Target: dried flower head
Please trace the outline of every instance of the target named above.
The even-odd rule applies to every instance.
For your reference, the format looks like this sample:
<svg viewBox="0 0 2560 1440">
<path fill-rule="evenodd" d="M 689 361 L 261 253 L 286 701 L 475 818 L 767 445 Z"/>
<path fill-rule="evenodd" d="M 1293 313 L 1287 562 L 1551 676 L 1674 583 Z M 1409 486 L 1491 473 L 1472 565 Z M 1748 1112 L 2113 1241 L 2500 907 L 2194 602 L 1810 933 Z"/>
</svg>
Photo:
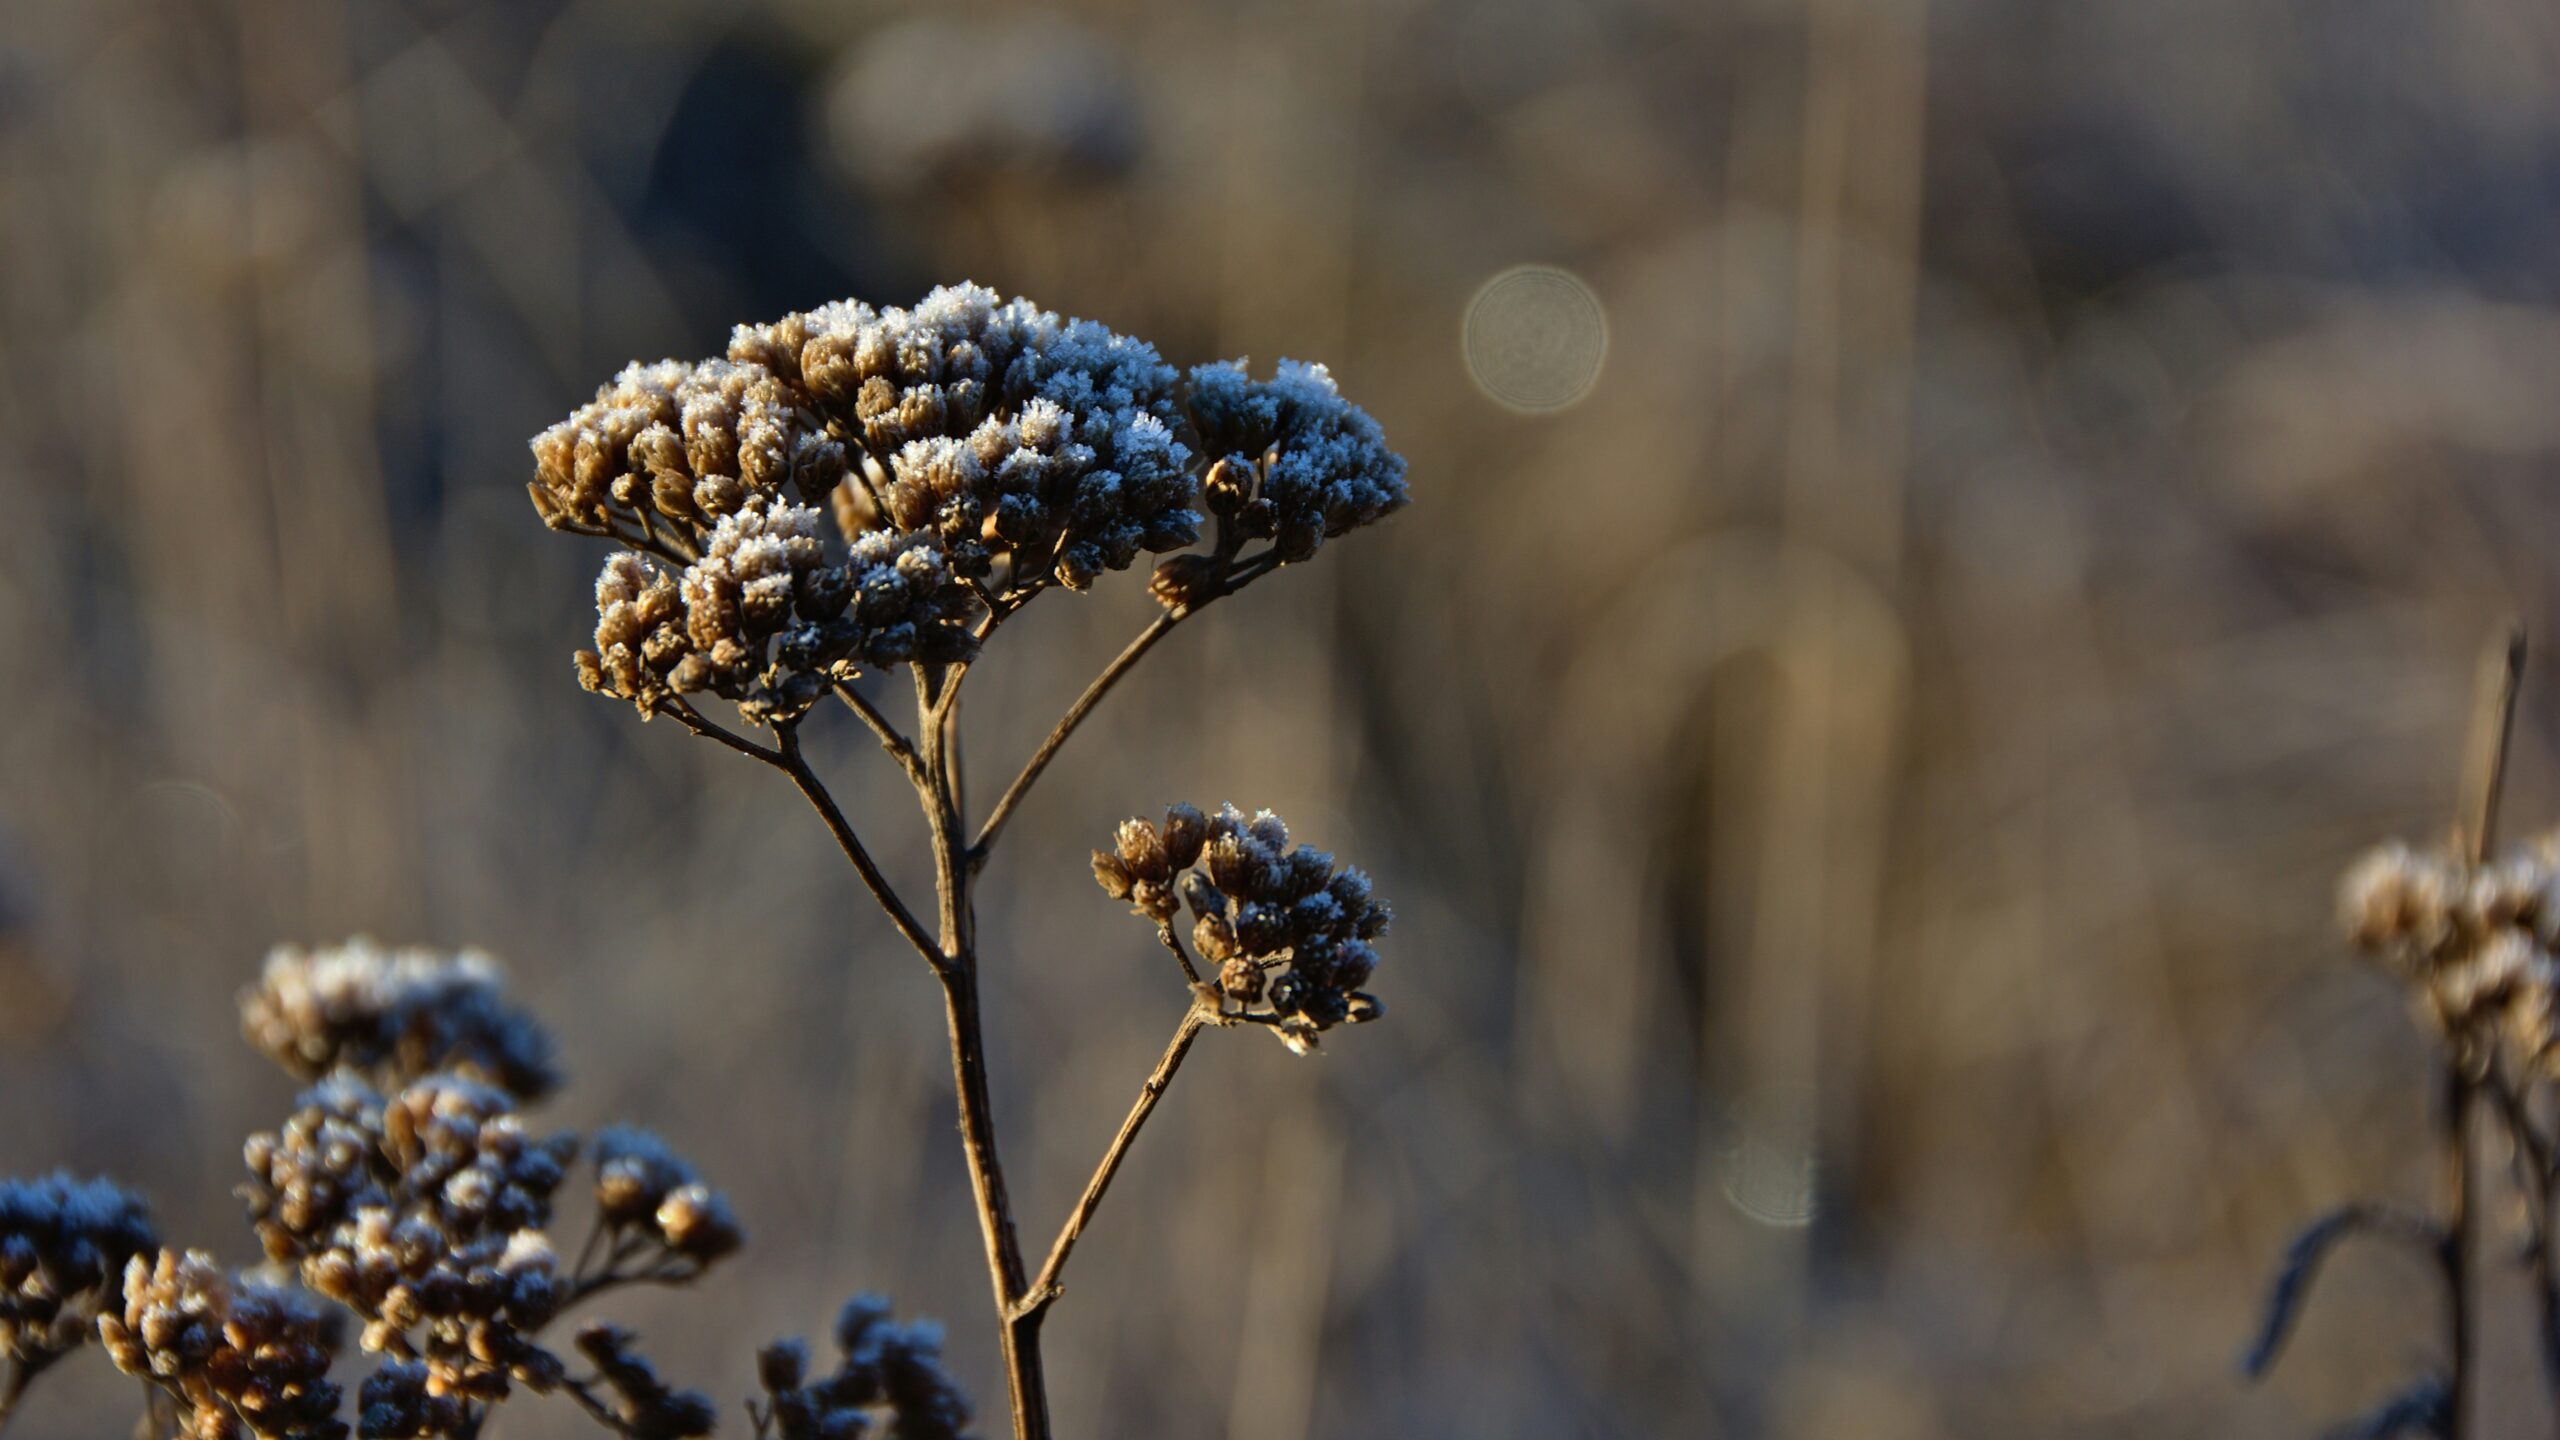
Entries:
<svg viewBox="0 0 2560 1440">
<path fill-rule="evenodd" d="M 556 1313 L 568 1286 L 546 1233 L 551 1200 L 574 1150 L 573 1137 L 531 1137 L 505 1093 L 456 1075 L 423 1078 L 387 1100 L 346 1078 L 310 1091 L 281 1132 L 253 1136 L 246 1149 L 251 1218 L 271 1258 L 298 1261 L 304 1284 L 364 1318 L 363 1348 L 425 1363 L 437 1392 L 487 1400 L 505 1395 L 510 1379 L 544 1390 L 557 1380 L 560 1365 L 531 1338 Z"/>
<path fill-rule="evenodd" d="M 2449 849 L 2422 851 L 2396 841 L 2379 846 L 2354 862 L 2340 882 L 2340 919 L 2350 941 L 2411 985 L 2430 1017 L 2451 1039 L 2502 1044 L 2522 1063 L 2551 1067 L 2555 997 L 2560 995 L 2560 867 L 2548 840 L 2495 860 L 2475 865 Z"/>
<path fill-rule="evenodd" d="M 194 1440 L 255 1436 L 260 1440 L 342 1440 L 348 1428 L 336 1418 L 341 1391 L 326 1376 L 342 1342 L 343 1320 L 297 1289 L 252 1283 L 234 1286 L 206 1253 L 159 1250 L 156 1259 L 135 1255 L 124 1272 L 122 1309 L 97 1321 L 103 1344 L 119 1369 L 159 1385 L 186 1407 L 185 1433 Z"/>
<path fill-rule="evenodd" d="M 655 1133 L 633 1127 L 616 1126 L 599 1133 L 595 1139 L 596 1199 L 599 1216 L 618 1241 L 654 1244 L 669 1257 L 701 1267 L 741 1247 L 744 1233 L 727 1198 L 701 1182 L 692 1167 L 671 1151 Z"/>
<path fill-rule="evenodd" d="M 1326 366 L 1283 359 L 1272 380 L 1253 381 L 1241 360 L 1194 367 L 1187 396 L 1191 420 L 1207 453 L 1218 458 L 1207 483 L 1209 503 L 1247 538 L 1272 540 L 1279 560 L 1295 563 L 1312 557 L 1324 542 L 1379 519 L 1408 503 L 1404 459 L 1386 446 L 1382 430 L 1366 412 L 1342 398 Z"/>
<path fill-rule="evenodd" d="M 789 719 L 823 696 L 834 679 L 910 660 L 945 662 L 966 657 L 974 644 L 966 623 L 973 597 L 955 576 L 938 542 L 925 533 L 861 532 L 840 559 L 830 559 L 816 508 L 751 499 L 705 534 L 700 558 L 675 577 L 654 560 L 628 552 L 611 556 L 597 582 L 596 648 L 576 657 L 581 681 L 588 689 L 629 700 L 646 716 L 681 696 L 708 692 L 732 701 L 760 724 Z"/>
<path fill-rule="evenodd" d="M 856 476 L 867 507 L 861 523 L 934 531 L 963 577 L 985 579 L 995 561 L 1007 561 L 1006 589 L 1032 589 L 1051 580 L 1080 591 L 1103 571 L 1127 568 L 1140 552 L 1189 546 L 1199 534 L 1189 450 L 1176 438 L 1175 373 L 1148 344 L 974 285 L 938 287 L 914 307 L 879 310 L 848 301 L 735 332 L 729 354 L 797 379 L 810 405 L 840 433 L 857 442 L 881 473 Z"/>
<path fill-rule="evenodd" d="M 1231 804 L 1208 818 L 1190 806 L 1175 806 L 1160 824 L 1132 818 L 1117 828 L 1113 850 L 1094 852 L 1094 871 L 1104 890 L 1171 933 L 1173 922 L 1184 904 L 1193 912 L 1192 942 L 1214 968 L 1221 993 L 1242 1009 L 1232 1017 L 1268 1024 L 1299 1054 L 1313 1050 L 1325 1029 L 1379 1017 L 1383 1007 L 1364 990 L 1379 960 L 1372 943 L 1390 924 L 1391 909 L 1372 894 L 1368 877 L 1356 868 L 1336 868 L 1334 856 L 1301 844 L 1292 848 L 1286 825 L 1268 810 L 1247 818 Z"/>
<path fill-rule="evenodd" d="M 876 1422 L 899 1440 L 963 1440 L 971 1415 L 966 1397 L 940 1365 L 941 1330 L 929 1322 L 896 1323 L 886 1298 L 866 1293 L 852 1298 L 839 1313 L 835 1334 L 841 1361 L 832 1373 L 817 1378 L 808 1374 L 808 1348 L 798 1340 L 775 1341 L 759 1353 L 758 1371 L 765 1398 L 755 1415 L 761 1435 L 769 1431 L 776 1440 L 835 1440 L 867 1434 Z"/>
<path fill-rule="evenodd" d="M 415 1440 L 444 1435 L 465 1425 L 468 1406 L 462 1396 L 439 1389 L 428 1366 L 422 1362 L 394 1358 L 381 1365 L 360 1389 L 357 1434 L 365 1440 Z"/>
<path fill-rule="evenodd" d="M 630 366 L 599 390 L 595 399 L 535 438 L 536 476 L 529 490 L 546 523 L 680 556 L 693 554 L 719 521 L 754 500 L 821 500 L 846 478 L 846 451 L 803 408 L 800 393 L 760 366 L 717 359 L 691 364 L 671 360 Z"/>
<path fill-rule="evenodd" d="M 243 1031 L 250 1042 L 298 1078 L 309 1081 L 346 1067 L 379 1084 L 396 1086 L 438 1070 L 451 1069 L 475 1075 L 528 1101 L 546 1095 L 560 1083 L 549 1035 L 530 1015 L 505 1001 L 503 970 L 477 949 L 450 954 L 419 948 L 393 951 L 360 936 L 338 946 L 315 949 L 282 946 L 269 955 L 259 983 L 240 997 Z"/>
<path fill-rule="evenodd" d="M 146 1204 L 137 1195 L 103 1179 L 82 1181 L 60 1172 L 33 1180 L 0 1180 L 0 1358 L 29 1374 L 83 1344 L 94 1332 L 94 1322 L 130 1259 L 157 1247 Z"/>
</svg>

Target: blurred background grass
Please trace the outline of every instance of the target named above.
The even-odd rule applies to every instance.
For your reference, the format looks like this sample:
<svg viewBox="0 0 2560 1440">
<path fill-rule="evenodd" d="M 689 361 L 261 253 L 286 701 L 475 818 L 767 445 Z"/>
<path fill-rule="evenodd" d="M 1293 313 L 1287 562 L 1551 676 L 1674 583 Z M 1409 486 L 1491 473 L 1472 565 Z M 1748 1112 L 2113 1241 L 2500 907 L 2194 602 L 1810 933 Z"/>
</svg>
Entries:
<svg viewBox="0 0 2560 1440">
<path fill-rule="evenodd" d="M 1060 1216 L 1181 1008 L 1147 936 L 1091 888 L 1082 857 L 1115 818 L 1181 798 L 1271 805 L 1374 870 L 1401 913 L 1380 986 L 1393 1014 L 1305 1063 L 1243 1035 L 1205 1045 L 1114 1191 L 1049 1342 L 1065 1434 L 1927 1437 L 2302 1434 L 2425 1360 L 2435 1303 L 2413 1263 L 2360 1254 L 2337 1265 L 2275 1385 L 2249 1392 L 2230 1367 L 2289 1227 L 2350 1193 L 2424 1197 L 2422 1047 L 2391 996 L 2329 938 L 2330 880 L 2362 842 L 2448 820 L 2473 657 L 2500 613 L 2553 636 L 2560 443 L 2560 11 L 2534 0 L 1547 0 L 1100 4 L 1070 12 L 757 0 L 7 0 L 0 54 L 0 1172 L 115 1170 L 147 1188 L 172 1235 L 245 1261 L 236 1141 L 281 1116 L 291 1088 L 238 1043 L 229 1002 L 275 939 L 484 942 L 558 1029 L 575 1081 L 556 1119 L 654 1123 L 735 1191 L 756 1244 L 710 1285 L 627 1307 L 671 1370 L 727 1399 L 750 1388 L 748 1338 L 818 1328 L 857 1286 L 942 1318 L 982 1407 L 1002 1407 L 933 991 L 779 779 L 575 689 L 594 555 L 534 522 L 524 442 L 630 358 L 717 352 L 729 326 L 846 294 L 895 303 L 964 276 L 1151 338 L 1174 360 L 1323 358 L 1413 460 L 1414 508 L 1185 629 L 1103 711 L 1010 833 L 985 921 L 998 1107 L 1029 1234 Z M 1149 609 L 1129 582 L 1034 607 L 971 687 L 980 779 L 1008 769 Z M 1480 385 L 1588 354 L 1591 310 L 1529 305 L 1462 345 L 1470 297 L 1524 262 L 1576 276 L 1607 325 L 1606 365 L 1578 402 L 1528 415 Z M 820 742 L 878 849 L 920 842 L 904 789 L 844 724 Z M 129 1414 L 122 1382 L 87 1362 L 36 1391 L 28 1434 L 91 1433 Z M 2560 694 L 2534 665 L 2509 815 L 2551 817 Z M 2527 1330 L 2513 1308 L 2492 1337 L 2492 1431 L 2527 1433 Z M 527 1406 L 509 1434 L 578 1434 L 573 1413 Z"/>
</svg>

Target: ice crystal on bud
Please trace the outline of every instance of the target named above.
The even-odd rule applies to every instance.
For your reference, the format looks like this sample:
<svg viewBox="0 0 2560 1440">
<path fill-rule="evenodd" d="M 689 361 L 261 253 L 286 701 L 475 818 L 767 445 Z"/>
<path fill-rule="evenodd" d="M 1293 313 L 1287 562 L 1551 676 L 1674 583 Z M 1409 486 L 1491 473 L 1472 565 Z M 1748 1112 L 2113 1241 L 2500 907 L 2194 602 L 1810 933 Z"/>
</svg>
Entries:
<svg viewBox="0 0 2560 1440">
<path fill-rule="evenodd" d="M 744 1234 L 726 1197 L 702 1184 L 694 1170 L 650 1131 L 619 1125 L 599 1133 L 595 1142 L 596 1182 L 595 1193 L 599 1217 L 617 1236 L 652 1243 L 672 1257 L 703 1266 L 739 1248 Z"/>
<path fill-rule="evenodd" d="M 1139 818 L 1120 823 L 1112 850 L 1094 852 L 1094 872 L 1104 890 L 1168 931 L 1183 905 L 1192 911 L 1191 941 L 1215 970 L 1215 982 L 1237 1017 L 1267 1024 L 1293 1049 L 1306 1054 L 1333 1026 L 1376 1018 L 1383 1009 L 1364 989 L 1379 960 L 1372 943 L 1388 926 L 1392 914 L 1357 868 L 1337 868 L 1332 854 L 1292 844 L 1286 825 L 1268 810 L 1248 818 L 1230 804 L 1212 817 L 1184 804 L 1170 809 L 1161 825 Z"/>
</svg>

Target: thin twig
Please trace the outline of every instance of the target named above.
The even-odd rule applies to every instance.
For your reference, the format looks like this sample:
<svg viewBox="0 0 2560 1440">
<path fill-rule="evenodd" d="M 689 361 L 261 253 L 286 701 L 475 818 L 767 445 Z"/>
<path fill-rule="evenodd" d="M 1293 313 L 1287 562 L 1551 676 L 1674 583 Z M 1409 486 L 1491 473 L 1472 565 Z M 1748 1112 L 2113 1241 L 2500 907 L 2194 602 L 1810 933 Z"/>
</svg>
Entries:
<svg viewBox="0 0 2560 1440">
<path fill-rule="evenodd" d="M 1114 685 L 1187 615 L 1198 610 L 1169 611 L 1157 617 L 1100 672 L 1065 713 L 994 806 L 969 849 L 969 866 L 973 871 L 982 867 L 1003 826 L 1070 736 Z"/>
<path fill-rule="evenodd" d="M 1179 963 L 1188 982 L 1195 987 L 1201 984 L 1201 977 L 1178 933 L 1170 922 L 1159 923 L 1158 932 L 1160 940 L 1171 952 Z"/>
<path fill-rule="evenodd" d="M 1193 991 L 1193 998 L 1161 1059 L 1142 1085 L 1138 1097 L 1060 1231 L 1040 1269 L 1016 1303 L 1011 1319 L 1037 1321 L 1061 1294 L 1060 1278 L 1072 1251 L 1083 1234 L 1139 1132 L 1176 1075 L 1201 1029 L 1221 1022 L 1215 992 L 1202 987 Z"/>
<path fill-rule="evenodd" d="M 615 1433 L 627 1435 L 631 1433 L 628 1423 L 618 1414 L 593 1394 L 591 1383 L 577 1378 L 564 1376 L 560 1381 L 560 1389 L 568 1394 L 600 1424 Z"/>
<path fill-rule="evenodd" d="M 1168 610 L 1149 624 L 1093 679 L 1055 726 L 996 803 L 968 850 L 968 864 L 972 873 L 984 867 L 999 832 L 1067 740 L 1112 687 L 1179 623 L 1197 614 L 1219 599 L 1234 595 L 1255 580 L 1276 570 L 1282 562 L 1269 550 L 1233 565 L 1216 588 L 1181 610 Z"/>
<path fill-rule="evenodd" d="M 839 679 L 832 682 L 835 692 L 843 703 L 861 717 L 879 740 L 883 748 L 900 766 L 912 782 L 922 783 L 922 773 L 914 746 L 883 713 L 847 681 Z"/>
<path fill-rule="evenodd" d="M 2535 1293 L 2539 1334 L 2547 1388 L 2560 1392 L 2560 1273 L 2556 1273 L 2551 1230 L 2552 1175 L 2550 1146 L 2536 1129 L 2524 1098 L 2494 1071 L 2480 1087 L 2494 1102 L 2496 1113 L 2504 1122 L 2513 1147 L 2517 1183 L 2526 1207 L 2528 1276 Z"/>
<path fill-rule="evenodd" d="M 782 764 L 782 752 L 748 739 L 710 720 L 688 701 L 676 698 L 661 703 L 654 712 L 675 720 L 699 736 L 713 740 L 731 749 L 770 764 Z"/>
<path fill-rule="evenodd" d="M 818 812 L 872 894 L 907 940 L 938 972 L 946 967 L 942 952 L 877 867 L 831 795 L 803 758 L 794 727 L 786 726 L 779 731 L 780 747 L 772 762 L 787 773 Z"/>
</svg>

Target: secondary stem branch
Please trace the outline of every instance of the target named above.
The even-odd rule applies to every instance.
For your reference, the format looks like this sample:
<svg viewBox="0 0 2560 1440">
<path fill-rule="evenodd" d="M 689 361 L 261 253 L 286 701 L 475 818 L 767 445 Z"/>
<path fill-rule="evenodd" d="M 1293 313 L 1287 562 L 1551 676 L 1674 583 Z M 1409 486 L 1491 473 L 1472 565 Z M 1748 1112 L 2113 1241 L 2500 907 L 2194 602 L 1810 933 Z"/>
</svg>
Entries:
<svg viewBox="0 0 2560 1440">
<path fill-rule="evenodd" d="M 971 870 L 981 867 L 1001 829 L 1070 736 L 1115 684 L 1190 612 L 1167 611 L 1145 628 L 1096 676 L 1058 722 L 995 805 L 968 851 Z"/>
<path fill-rule="evenodd" d="M 788 774 L 817 811 L 878 902 L 909 942 L 939 971 L 945 964 L 942 952 L 881 873 L 831 795 L 803 758 L 794 730 L 787 727 L 780 731 L 781 747 L 772 761 Z"/>
<path fill-rule="evenodd" d="M 1017 1303 L 1012 1316 L 1017 1320 L 1037 1320 L 1061 1293 L 1060 1278 L 1075 1245 L 1079 1241 L 1138 1134 L 1174 1078 L 1201 1029 L 1218 1022 L 1216 1003 L 1208 994 L 1197 993 L 1157 1066 L 1144 1082 L 1139 1095 L 1054 1242 L 1043 1265 Z"/>
</svg>

